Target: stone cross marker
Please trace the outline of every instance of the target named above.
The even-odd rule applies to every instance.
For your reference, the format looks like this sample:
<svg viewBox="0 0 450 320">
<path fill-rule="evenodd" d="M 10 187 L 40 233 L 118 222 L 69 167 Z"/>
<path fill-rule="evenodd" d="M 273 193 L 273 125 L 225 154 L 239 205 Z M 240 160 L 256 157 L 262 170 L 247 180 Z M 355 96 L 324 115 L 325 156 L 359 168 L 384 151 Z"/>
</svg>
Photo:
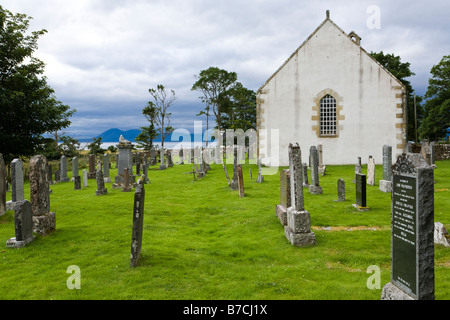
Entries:
<svg viewBox="0 0 450 320">
<path fill-rule="evenodd" d="M 239 193 L 239 197 L 245 197 L 244 188 L 244 184 L 243 175 L 242 166 L 239 164 L 237 167 L 238 183 Z"/>
<path fill-rule="evenodd" d="M 23 201 L 18 201 L 15 207 L 15 216 L 14 214 L 15 222 L 15 237 L 11 238 L 6 242 L 6 246 L 14 248 L 20 248 L 25 246 L 36 238 L 32 235 L 33 229 L 33 218 L 31 205 L 28 200 L 21 200 Z"/>
<path fill-rule="evenodd" d="M 4 215 L 6 212 L 6 182 L 6 166 L 2 155 L 0 152 L 0 216 Z"/>
<path fill-rule="evenodd" d="M 367 184 L 373 186 L 374 186 L 375 182 L 375 161 L 373 157 L 371 156 L 369 156 L 368 166 L 367 171 Z"/>
<path fill-rule="evenodd" d="M 411 299 L 422 300 L 435 298 L 434 251 L 434 174 L 433 169 L 420 154 L 408 153 L 398 157 L 397 161 L 392 168 L 393 178 L 391 208 L 391 281 L 383 288 L 382 299 Z"/>
<path fill-rule="evenodd" d="M 367 207 L 366 198 L 366 175 L 359 173 L 358 172 L 355 176 L 356 186 L 356 203 L 352 205 L 354 207 L 360 211 L 366 211 L 370 208 Z"/>
<path fill-rule="evenodd" d="M 50 212 L 50 205 L 49 184 L 47 178 L 47 160 L 45 156 L 41 155 L 36 155 L 31 158 L 29 163 L 30 169 L 29 177 L 30 183 L 30 200 L 32 208 L 33 218 L 33 231 L 43 236 L 44 236 L 54 231 L 56 227 L 56 220 L 55 213 Z"/>
<path fill-rule="evenodd" d="M 289 144 L 290 183 L 291 201 L 291 205 L 287 210 L 287 225 L 284 227 L 285 235 L 291 244 L 295 246 L 303 246 L 315 244 L 315 234 L 311 230 L 310 213 L 304 209 L 304 206 L 302 171 L 301 152 L 299 144 Z"/>
<path fill-rule="evenodd" d="M 140 257 L 142 244 L 143 223 L 144 217 L 145 195 L 145 184 L 144 177 L 141 177 L 138 182 L 134 196 L 133 217 L 132 235 L 131 246 L 131 250 L 130 267 L 137 267 L 138 261 Z"/>
<path fill-rule="evenodd" d="M 392 188 L 391 176 L 392 156 L 392 147 L 384 144 L 383 149 L 383 176 L 382 180 L 379 181 L 379 190 L 383 192 L 391 192 Z"/>
<path fill-rule="evenodd" d="M 318 151 L 316 147 L 311 145 L 310 150 L 310 160 L 311 166 L 310 164 L 311 178 L 311 183 L 309 186 L 309 192 L 312 194 L 322 194 L 322 189 L 320 185 L 319 184 L 319 166 Z"/>
</svg>

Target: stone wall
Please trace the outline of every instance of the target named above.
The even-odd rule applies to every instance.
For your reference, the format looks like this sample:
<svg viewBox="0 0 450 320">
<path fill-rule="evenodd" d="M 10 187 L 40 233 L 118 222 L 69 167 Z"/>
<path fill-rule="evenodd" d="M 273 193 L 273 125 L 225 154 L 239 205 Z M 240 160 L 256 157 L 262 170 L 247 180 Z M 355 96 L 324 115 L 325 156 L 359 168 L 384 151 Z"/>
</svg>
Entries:
<svg viewBox="0 0 450 320">
<path fill-rule="evenodd" d="M 435 160 L 449 160 L 450 158 L 450 144 L 436 144 L 434 148 L 435 152 Z"/>
</svg>

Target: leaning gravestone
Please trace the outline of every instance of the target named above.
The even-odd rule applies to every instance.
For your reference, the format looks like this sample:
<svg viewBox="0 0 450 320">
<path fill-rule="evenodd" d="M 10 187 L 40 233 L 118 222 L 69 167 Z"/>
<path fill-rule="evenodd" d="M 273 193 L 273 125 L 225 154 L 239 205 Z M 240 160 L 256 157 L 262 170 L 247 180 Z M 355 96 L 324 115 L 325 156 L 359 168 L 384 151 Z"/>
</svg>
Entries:
<svg viewBox="0 0 450 320">
<path fill-rule="evenodd" d="M 6 166 L 2 155 L 0 152 L 0 216 L 4 215 L 6 212 L 6 182 Z"/>
<path fill-rule="evenodd" d="M 290 183 L 291 201 L 291 205 L 287 210 L 287 225 L 284 227 L 285 235 L 291 244 L 295 246 L 306 246 L 315 244 L 315 234 L 311 230 L 310 213 L 304 209 L 303 185 L 302 176 L 302 167 L 300 146 L 297 143 L 289 145 Z"/>
<path fill-rule="evenodd" d="M 356 203 L 352 205 L 359 211 L 366 211 L 370 209 L 367 207 L 366 198 L 366 175 L 359 173 L 358 172 L 355 176 L 356 186 L 355 190 L 356 192 Z"/>
<path fill-rule="evenodd" d="M 408 153 L 398 157 L 397 161 L 392 168 L 392 175 L 391 226 L 391 282 L 385 285 L 382 292 L 381 300 L 405 300 L 409 299 L 422 300 L 435 299 L 434 248 L 434 174 L 433 169 L 420 154 Z"/>
<path fill-rule="evenodd" d="M 392 188 L 391 176 L 392 156 L 392 147 L 384 144 L 383 149 L 383 176 L 382 180 L 379 181 L 379 190 L 383 192 L 391 192 Z"/>
<path fill-rule="evenodd" d="M 138 184 L 134 195 L 133 218 L 131 249 L 130 267 L 136 267 L 141 253 L 142 242 L 143 224 L 144 216 L 145 194 L 145 186 L 144 188 L 145 181 L 145 177 L 143 176 L 138 180 Z"/>
<path fill-rule="evenodd" d="M 322 194 L 322 189 L 320 185 L 319 184 L 319 165 L 318 152 L 316 147 L 311 145 L 310 150 L 310 160 L 311 166 L 310 164 L 311 178 L 311 183 L 309 186 L 309 192 L 312 194 Z"/>
<path fill-rule="evenodd" d="M 287 208 L 291 205 L 290 182 L 290 173 L 289 169 L 284 169 L 280 171 L 280 204 L 276 205 L 275 214 L 278 218 L 283 226 L 287 226 Z"/>
<path fill-rule="evenodd" d="M 50 202 L 49 185 L 47 179 L 47 160 L 45 156 L 41 155 L 36 155 L 31 158 L 29 163 L 30 169 L 29 177 L 30 183 L 30 199 L 33 215 L 33 231 L 43 236 L 44 236 L 54 231 L 56 227 L 56 220 L 55 213 L 50 212 Z"/>
<path fill-rule="evenodd" d="M 16 203 L 20 202 L 20 201 L 24 200 L 24 181 L 23 168 L 23 164 L 22 160 L 18 159 L 14 159 L 11 164 L 11 189 L 12 194 L 11 200 L 6 203 L 8 210 L 14 210 Z"/>
<path fill-rule="evenodd" d="M 32 235 L 33 229 L 33 218 L 31 205 L 28 200 L 21 200 L 23 201 L 18 201 L 15 207 L 15 216 L 14 214 L 15 222 L 15 237 L 11 238 L 6 242 L 6 246 L 14 248 L 20 248 L 25 246 L 36 238 Z"/>
</svg>

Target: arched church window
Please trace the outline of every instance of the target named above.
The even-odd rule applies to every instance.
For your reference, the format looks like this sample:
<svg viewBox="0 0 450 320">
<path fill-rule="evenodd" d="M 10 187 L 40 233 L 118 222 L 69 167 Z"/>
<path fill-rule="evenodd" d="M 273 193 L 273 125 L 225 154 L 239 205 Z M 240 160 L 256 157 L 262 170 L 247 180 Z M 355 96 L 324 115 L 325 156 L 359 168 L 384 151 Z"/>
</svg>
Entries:
<svg viewBox="0 0 450 320">
<path fill-rule="evenodd" d="M 320 101 L 320 136 L 337 136 L 337 116 L 336 99 L 332 96 L 327 93 Z"/>
</svg>

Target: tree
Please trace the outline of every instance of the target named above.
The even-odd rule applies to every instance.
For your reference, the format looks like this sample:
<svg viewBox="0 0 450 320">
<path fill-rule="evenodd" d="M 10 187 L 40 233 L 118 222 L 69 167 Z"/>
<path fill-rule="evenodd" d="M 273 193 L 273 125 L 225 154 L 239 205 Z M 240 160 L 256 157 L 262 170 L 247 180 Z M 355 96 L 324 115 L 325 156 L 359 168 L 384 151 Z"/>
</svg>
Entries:
<svg viewBox="0 0 450 320">
<path fill-rule="evenodd" d="M 199 76 L 196 76 L 197 80 L 192 86 L 191 90 L 203 92 L 201 98 L 208 108 L 212 107 L 213 112 L 216 118 L 216 122 L 219 134 L 221 132 L 222 126 L 221 127 L 222 120 L 223 104 L 225 100 L 221 99 L 225 93 L 237 80 L 237 75 L 235 72 L 231 72 L 215 67 L 209 67 L 208 69 L 200 71 Z M 228 185 L 232 185 L 231 184 L 226 168 L 225 163 L 222 162 Z"/>
<path fill-rule="evenodd" d="M 158 131 L 155 126 L 156 122 L 156 114 L 157 110 L 153 103 L 148 103 L 148 105 L 144 108 L 142 112 L 145 116 L 147 120 L 150 123 L 148 127 L 140 127 L 141 131 L 139 135 L 135 139 L 137 142 L 139 147 L 145 150 L 152 150 L 153 146 L 153 141 L 158 135 Z"/>
<path fill-rule="evenodd" d="M 94 137 L 92 142 L 87 146 L 89 150 L 89 154 L 103 154 L 106 150 L 101 148 L 102 141 L 102 137 L 94 138 L 96 137 Z"/>
<path fill-rule="evenodd" d="M 425 103 L 425 115 L 419 130 L 420 135 L 422 139 L 428 139 L 436 141 L 446 136 L 447 128 L 450 128 L 450 54 L 442 58 L 439 64 L 433 66 L 430 72 L 433 76 L 429 79 L 429 83 L 425 97 L 427 99 Z"/>
<path fill-rule="evenodd" d="M 170 93 L 162 84 L 158 84 L 156 89 L 150 88 L 149 92 L 153 98 L 154 101 L 149 101 L 147 107 L 150 112 L 154 112 L 150 110 L 155 107 L 154 117 L 156 125 L 157 124 L 160 136 L 161 136 L 161 147 L 164 148 L 164 139 L 168 136 L 173 132 L 174 128 L 170 124 L 170 119 L 171 113 L 168 112 L 168 110 L 173 104 L 176 99 L 175 92 L 174 90 L 170 90 Z"/>
<path fill-rule="evenodd" d="M 230 129 L 242 129 L 245 131 L 249 129 L 256 129 L 256 93 L 252 90 L 245 88 L 240 82 L 236 82 L 228 91 L 227 89 L 224 105 L 224 115 L 222 123 L 222 127 Z"/>
<path fill-rule="evenodd" d="M 393 54 L 384 54 L 382 50 L 378 53 L 372 52 L 369 54 L 389 71 L 393 75 L 401 82 L 405 85 L 407 92 L 407 107 L 408 105 L 407 113 L 408 125 L 407 129 L 408 135 L 408 140 L 413 139 L 416 135 L 414 134 L 418 128 L 415 122 L 415 118 L 420 123 L 423 116 L 423 109 L 421 103 L 423 99 L 421 96 L 416 95 L 414 100 L 414 90 L 407 78 L 415 75 L 410 69 L 410 63 L 408 62 L 402 63 L 400 57 Z M 416 104 L 416 109 L 415 111 L 414 104 Z"/>
<path fill-rule="evenodd" d="M 44 63 L 33 56 L 39 37 L 46 33 L 45 29 L 27 34 L 31 17 L 23 14 L 14 14 L 0 6 L 0 115 L 0 149 L 5 159 L 8 163 L 15 157 L 32 155 L 47 142 L 44 133 L 54 132 L 67 127 L 71 124 L 69 119 L 76 111 L 56 99 L 54 91 L 47 83 L 46 77 L 42 76 L 44 69 Z"/>
</svg>

